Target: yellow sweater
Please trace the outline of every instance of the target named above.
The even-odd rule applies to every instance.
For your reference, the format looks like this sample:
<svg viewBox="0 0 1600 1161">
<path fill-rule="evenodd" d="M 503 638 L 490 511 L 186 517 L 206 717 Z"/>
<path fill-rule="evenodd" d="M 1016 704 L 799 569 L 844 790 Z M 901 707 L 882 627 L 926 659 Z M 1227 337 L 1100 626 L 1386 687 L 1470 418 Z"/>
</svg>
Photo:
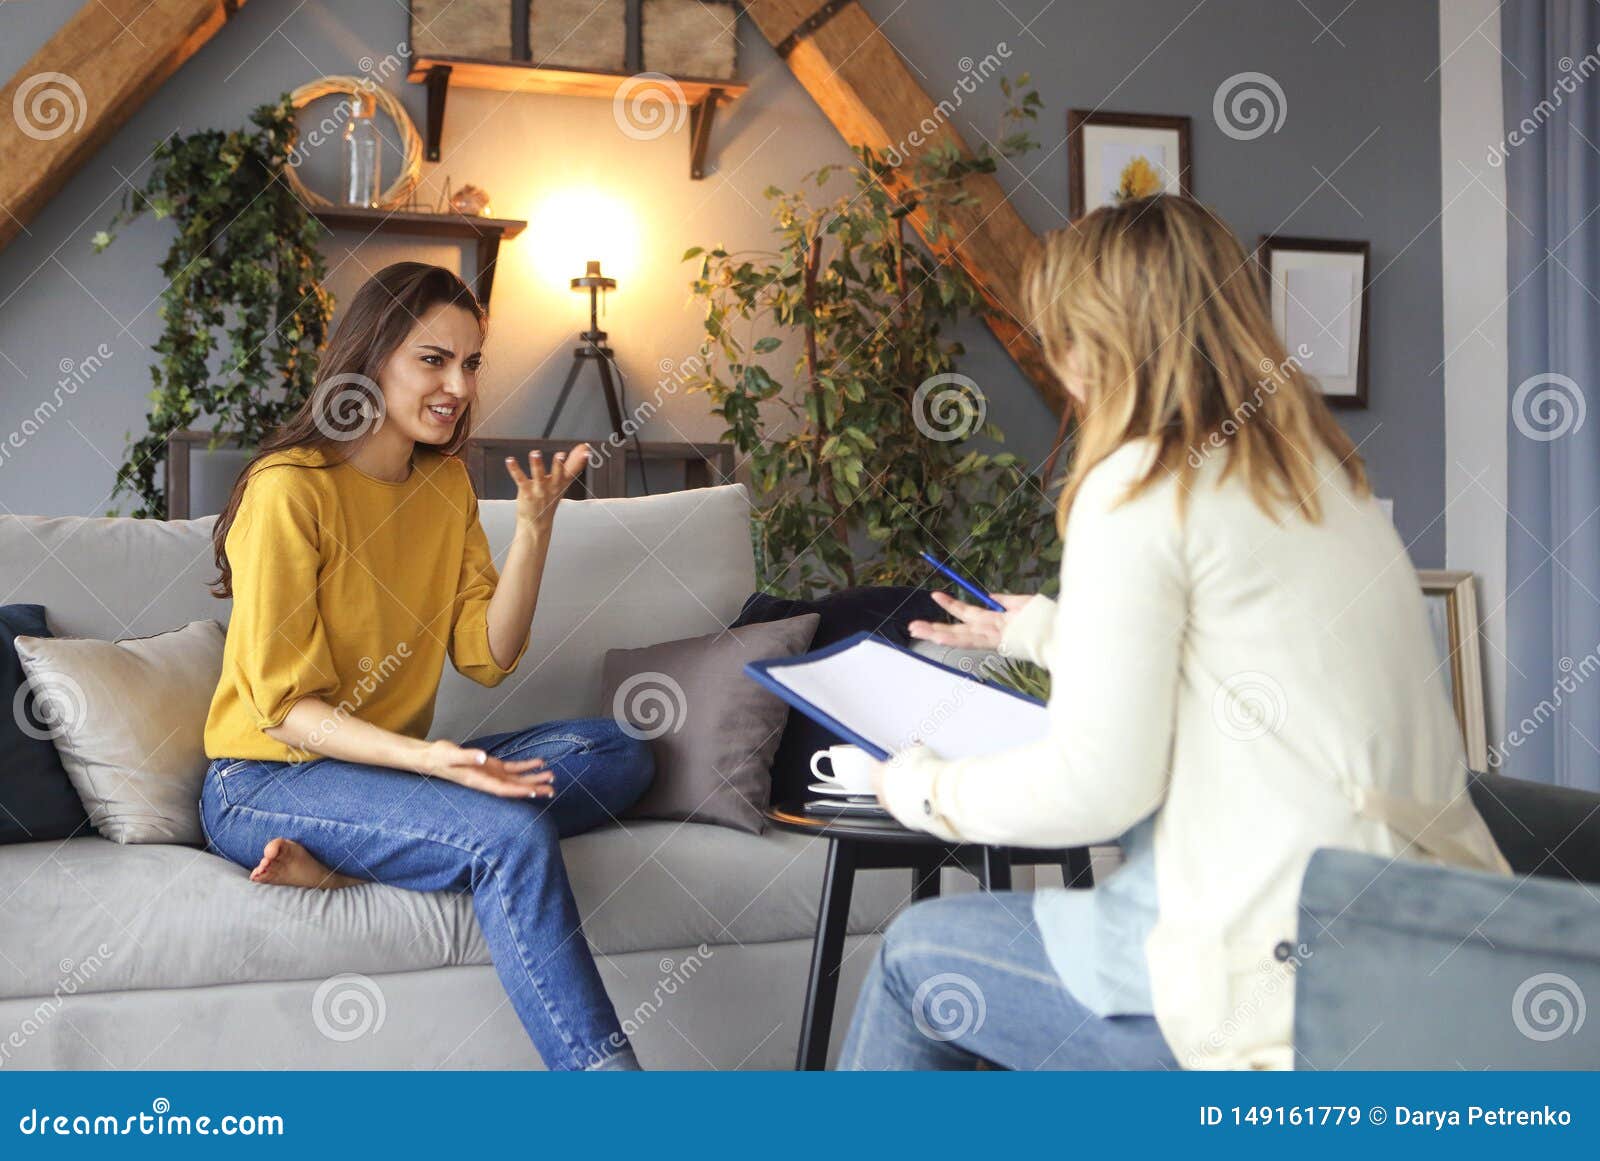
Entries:
<svg viewBox="0 0 1600 1161">
<path fill-rule="evenodd" d="M 427 737 L 446 655 L 463 676 L 492 687 L 516 670 L 527 649 L 527 640 L 508 670 L 496 665 L 488 643 L 487 608 L 499 579 L 478 514 L 477 501 L 461 460 L 418 446 L 411 475 L 402 483 L 382 481 L 310 448 L 274 452 L 255 465 L 225 543 L 232 570 L 233 608 L 227 632 L 221 680 L 211 703 L 204 734 L 206 756 L 302 762 L 312 756 L 267 736 L 262 730 L 280 724 L 297 700 L 314 695 L 336 708 L 318 732 L 326 737 L 347 715 L 420 740 Z"/>
</svg>

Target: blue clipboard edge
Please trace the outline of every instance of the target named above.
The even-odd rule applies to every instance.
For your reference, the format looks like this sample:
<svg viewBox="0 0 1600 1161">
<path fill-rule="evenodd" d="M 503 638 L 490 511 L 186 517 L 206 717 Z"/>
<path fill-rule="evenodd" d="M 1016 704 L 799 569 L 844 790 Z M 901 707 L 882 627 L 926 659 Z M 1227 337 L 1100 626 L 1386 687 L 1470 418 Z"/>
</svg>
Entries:
<svg viewBox="0 0 1600 1161">
<path fill-rule="evenodd" d="M 770 671 L 795 665 L 819 661 L 868 641 L 896 650 L 923 663 L 1036 706 L 1045 706 L 1043 702 L 1001 685 L 992 685 L 958 668 L 941 663 L 888 640 L 871 631 L 861 631 L 818 650 L 790 657 L 747 662 L 744 667 L 746 674 L 794 708 L 867 752 L 880 761 L 889 760 L 890 753 L 829 715 L 774 677 Z"/>
</svg>

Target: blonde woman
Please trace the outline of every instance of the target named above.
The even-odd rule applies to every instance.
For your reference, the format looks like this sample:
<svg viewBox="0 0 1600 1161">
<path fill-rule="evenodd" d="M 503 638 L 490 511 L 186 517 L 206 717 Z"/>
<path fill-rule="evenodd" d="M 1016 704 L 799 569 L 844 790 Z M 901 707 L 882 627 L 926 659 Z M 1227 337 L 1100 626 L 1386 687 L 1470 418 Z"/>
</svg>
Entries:
<svg viewBox="0 0 1600 1161">
<path fill-rule="evenodd" d="M 950 645 L 993 648 L 1049 666 L 1053 682 L 1046 741 L 977 759 L 941 761 L 919 744 L 877 768 L 880 799 L 902 823 L 952 840 L 1061 848 L 1122 838 L 1126 863 L 1094 890 L 978 895 L 920 902 L 891 924 L 863 992 L 841 1062 L 848 1068 L 967 1068 L 979 1059 L 1016 1069 L 1292 1067 L 1291 1023 L 1300 876 L 1314 849 L 1333 846 L 1509 873 L 1466 792 L 1464 754 L 1407 552 L 1371 495 L 1357 451 L 1274 334 L 1247 258 L 1229 230 L 1195 201 L 1162 196 L 1105 208 L 1048 237 L 1025 268 L 1024 298 L 1050 361 L 1074 398 L 1081 425 L 1057 515 L 1064 541 L 1059 598 L 1002 596 L 1003 614 L 939 596 L 956 625 L 913 624 L 912 635 Z"/>
</svg>

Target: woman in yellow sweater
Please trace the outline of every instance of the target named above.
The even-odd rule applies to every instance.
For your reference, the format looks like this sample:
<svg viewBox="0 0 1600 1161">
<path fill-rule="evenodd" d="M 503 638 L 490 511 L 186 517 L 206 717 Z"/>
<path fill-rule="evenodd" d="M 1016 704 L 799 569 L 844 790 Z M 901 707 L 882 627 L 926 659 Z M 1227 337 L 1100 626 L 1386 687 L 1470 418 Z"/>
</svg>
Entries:
<svg viewBox="0 0 1600 1161">
<path fill-rule="evenodd" d="M 494 566 L 459 450 L 468 437 L 486 319 L 472 293 L 451 271 L 402 262 L 380 271 L 356 293 L 320 364 L 317 388 L 302 408 L 267 440 L 241 476 L 214 532 L 219 597 L 233 597 L 221 678 L 208 715 L 201 814 L 209 849 L 253 870 L 256 883 L 337 889 L 367 880 L 415 890 L 469 890 L 498 974 L 545 1064 L 552 1069 L 634 1069 L 638 1065 L 590 956 L 562 861 L 559 839 L 608 822 L 639 798 L 654 774 L 650 751 L 608 717 L 554 722 L 462 742 L 427 740 L 444 660 L 480 685 L 497 686 L 516 670 L 525 652 L 558 502 L 588 451 L 582 444 L 544 469 L 539 453 L 505 464 L 517 486 L 516 529 L 501 572 Z"/>
</svg>

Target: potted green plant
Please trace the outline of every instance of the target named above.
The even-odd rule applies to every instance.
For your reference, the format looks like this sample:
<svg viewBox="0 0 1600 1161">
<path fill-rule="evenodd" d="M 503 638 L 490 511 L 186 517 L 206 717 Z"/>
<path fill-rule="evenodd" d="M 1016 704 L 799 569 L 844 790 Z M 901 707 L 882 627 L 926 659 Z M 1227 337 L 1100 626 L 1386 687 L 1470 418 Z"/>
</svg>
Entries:
<svg viewBox="0 0 1600 1161">
<path fill-rule="evenodd" d="M 990 309 L 960 265 L 940 259 L 907 225 L 916 214 L 928 239 L 952 235 L 945 213 L 975 200 L 963 186 L 969 174 L 994 172 L 998 158 L 1022 154 L 1036 146 L 1022 129 L 1040 105 L 1025 76 L 1004 88 L 1009 101 L 997 147 L 964 157 L 952 147 L 930 150 L 913 162 L 895 166 L 869 148 L 856 149 L 847 193 L 816 203 L 806 185 L 791 193 L 770 187 L 777 247 L 752 253 L 694 247 L 684 257 L 700 263 L 691 289 L 706 307 L 700 369 L 688 386 L 708 393 L 726 428 L 720 437 L 748 460 L 757 500 L 752 528 L 761 580 L 767 590 L 807 596 L 838 585 L 923 583 L 929 575 L 921 549 L 944 555 L 997 590 L 1049 588 L 1057 576 L 1060 543 L 1048 530 L 1052 507 L 1043 480 L 1006 451 L 985 450 L 976 440 L 1002 441 L 981 387 L 956 369 L 963 347 L 950 336 L 957 323 Z M 786 356 L 798 391 L 788 392 L 767 360 Z M 834 175 L 836 167 L 823 167 L 805 179 L 820 190 Z"/>
<path fill-rule="evenodd" d="M 291 161 L 297 128 L 287 93 L 278 102 L 257 107 L 247 128 L 232 131 L 204 130 L 184 136 L 175 133 L 157 146 L 150 175 L 142 187 L 130 187 L 108 227 L 92 239 L 97 253 L 111 244 L 118 228 L 146 213 L 175 222 L 176 234 L 161 271 L 168 282 L 162 296 L 163 333 L 155 348 L 147 432 L 129 441 L 112 495 L 132 492 L 138 500 L 133 517 L 165 517 L 165 493 L 156 483 L 157 468 L 166 461 L 168 435 L 206 418 L 216 436 L 237 436 L 248 448 L 294 411 L 310 392 L 332 310 L 332 301 L 321 285 L 326 270 L 316 245 L 322 229 L 281 176 Z"/>
</svg>

